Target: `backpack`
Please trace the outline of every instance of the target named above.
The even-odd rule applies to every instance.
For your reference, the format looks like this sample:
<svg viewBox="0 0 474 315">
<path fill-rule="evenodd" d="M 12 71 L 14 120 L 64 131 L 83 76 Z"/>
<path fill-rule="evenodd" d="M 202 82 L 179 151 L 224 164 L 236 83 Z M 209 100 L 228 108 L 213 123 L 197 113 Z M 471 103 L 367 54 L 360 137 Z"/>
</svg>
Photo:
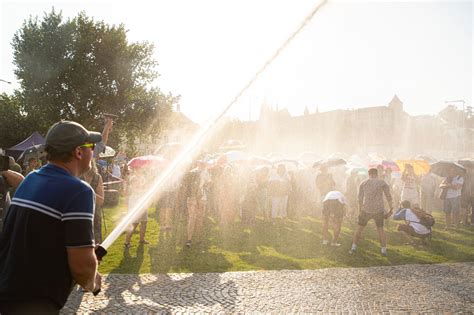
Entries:
<svg viewBox="0 0 474 315">
<path fill-rule="evenodd" d="M 430 228 L 435 224 L 435 220 L 433 216 L 430 214 L 424 211 L 423 209 L 414 207 L 415 208 L 411 209 L 416 216 L 417 216 L 420 221 L 421 222 L 419 223 L 428 228 Z"/>
</svg>

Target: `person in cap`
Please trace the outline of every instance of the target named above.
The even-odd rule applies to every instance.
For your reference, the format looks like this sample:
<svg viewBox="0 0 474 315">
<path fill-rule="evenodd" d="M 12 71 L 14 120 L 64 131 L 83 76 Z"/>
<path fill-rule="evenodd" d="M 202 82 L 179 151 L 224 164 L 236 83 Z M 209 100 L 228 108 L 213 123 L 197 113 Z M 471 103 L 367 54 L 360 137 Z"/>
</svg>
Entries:
<svg viewBox="0 0 474 315">
<path fill-rule="evenodd" d="M 95 292 L 99 290 L 101 285 L 101 277 L 97 271 L 98 262 L 94 250 L 95 245 L 93 231 L 94 195 L 92 188 L 78 177 L 90 169 L 94 146 L 101 140 L 101 134 L 89 131 L 76 122 L 62 121 L 53 125 L 46 134 L 45 147 L 49 163 L 29 175 L 19 186 L 6 216 L 3 231 L 0 237 L 0 314 L 57 313 L 64 306 L 75 282 L 86 291 Z"/>
</svg>

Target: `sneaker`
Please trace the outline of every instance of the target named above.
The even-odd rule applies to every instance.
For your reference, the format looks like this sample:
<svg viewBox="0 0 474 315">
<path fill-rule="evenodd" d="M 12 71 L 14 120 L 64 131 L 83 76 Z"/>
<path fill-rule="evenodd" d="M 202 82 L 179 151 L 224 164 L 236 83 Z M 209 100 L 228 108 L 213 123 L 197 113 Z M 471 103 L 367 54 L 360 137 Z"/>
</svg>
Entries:
<svg viewBox="0 0 474 315">
<path fill-rule="evenodd" d="M 348 253 L 351 255 L 355 254 L 356 253 L 356 249 L 350 249 Z"/>
<path fill-rule="evenodd" d="M 190 248 L 192 244 L 191 240 L 188 240 L 186 243 L 186 247 Z"/>
<path fill-rule="evenodd" d="M 331 245 L 331 246 L 336 247 L 340 247 L 341 245 L 341 244 L 336 242 L 332 242 Z"/>
<path fill-rule="evenodd" d="M 131 246 L 131 244 L 129 243 L 124 243 L 124 247 L 126 248 L 130 248 Z"/>
<path fill-rule="evenodd" d="M 329 241 L 327 240 L 323 240 L 322 243 L 322 245 L 328 245 L 329 243 Z"/>
<path fill-rule="evenodd" d="M 381 253 L 382 256 L 386 257 L 387 255 L 387 251 L 385 250 L 386 251 L 382 250 Z"/>
</svg>

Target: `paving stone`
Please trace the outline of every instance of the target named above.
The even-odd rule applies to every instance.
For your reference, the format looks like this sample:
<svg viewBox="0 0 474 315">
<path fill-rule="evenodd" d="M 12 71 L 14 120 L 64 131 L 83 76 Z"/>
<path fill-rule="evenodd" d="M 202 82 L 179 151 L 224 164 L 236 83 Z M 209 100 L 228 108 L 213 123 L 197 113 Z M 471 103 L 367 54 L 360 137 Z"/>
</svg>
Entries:
<svg viewBox="0 0 474 315">
<path fill-rule="evenodd" d="M 72 293 L 61 314 L 91 313 L 104 314 L 134 314 L 245 313 L 270 313 L 369 314 L 373 313 L 394 314 L 419 313 L 474 313 L 474 263 L 457 263 L 453 264 L 413 265 L 361 268 L 334 268 L 296 271 L 292 270 L 271 271 L 235 272 L 222 273 L 137 275 L 113 274 L 104 276 L 102 293 L 95 297 L 76 288 Z"/>
</svg>

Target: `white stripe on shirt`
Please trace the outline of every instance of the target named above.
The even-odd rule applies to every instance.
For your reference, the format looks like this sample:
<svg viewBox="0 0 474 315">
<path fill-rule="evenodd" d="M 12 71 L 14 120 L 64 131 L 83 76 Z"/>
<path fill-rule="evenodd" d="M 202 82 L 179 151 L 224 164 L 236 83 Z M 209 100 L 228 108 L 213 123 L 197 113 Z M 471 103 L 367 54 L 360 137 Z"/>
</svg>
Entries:
<svg viewBox="0 0 474 315">
<path fill-rule="evenodd" d="M 46 210 L 43 209 L 29 204 L 23 203 L 16 201 L 12 201 L 11 204 L 13 205 L 17 205 L 23 207 L 40 212 L 47 215 L 59 220 L 61 220 L 61 217 L 55 214 L 50 211 Z"/>
<path fill-rule="evenodd" d="M 15 197 L 11 200 L 13 201 L 17 201 L 33 205 L 41 208 L 47 211 L 49 211 L 56 214 L 57 215 L 62 216 L 62 213 L 59 211 L 53 208 L 43 204 L 29 200 Z"/>
</svg>

